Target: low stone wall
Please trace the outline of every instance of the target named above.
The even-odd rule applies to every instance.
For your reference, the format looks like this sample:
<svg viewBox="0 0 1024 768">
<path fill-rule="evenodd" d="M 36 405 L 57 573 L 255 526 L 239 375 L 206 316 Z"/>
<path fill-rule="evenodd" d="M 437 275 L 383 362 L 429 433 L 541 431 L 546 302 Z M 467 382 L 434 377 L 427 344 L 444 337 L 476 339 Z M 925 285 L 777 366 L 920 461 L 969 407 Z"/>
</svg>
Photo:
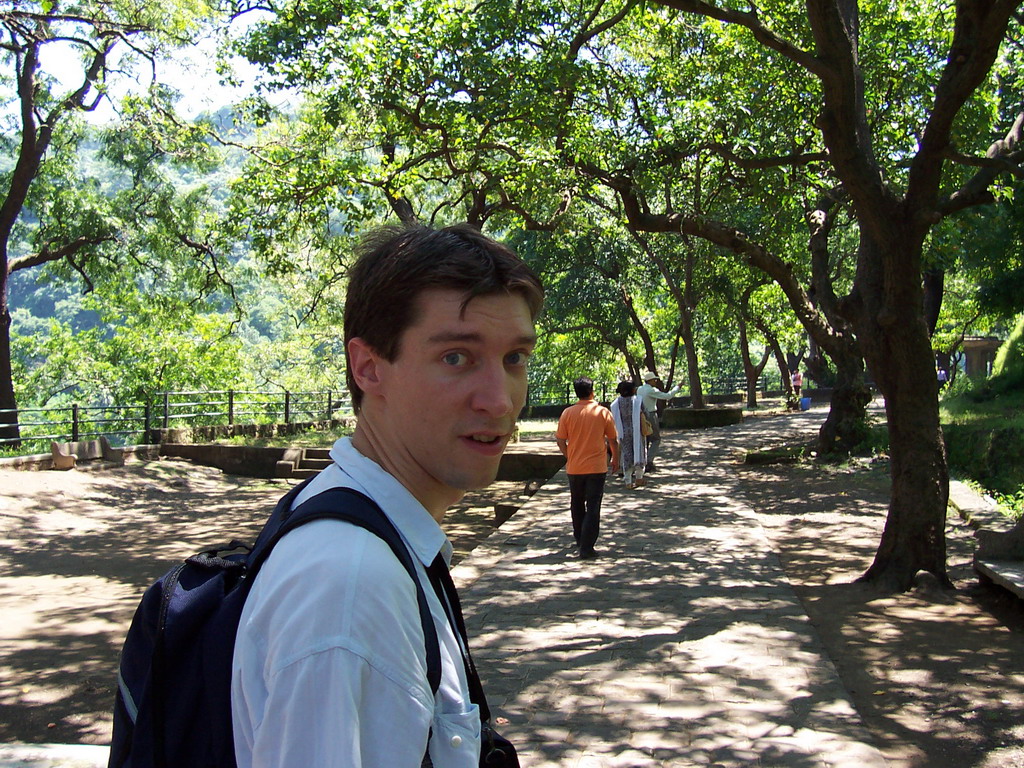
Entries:
<svg viewBox="0 0 1024 768">
<path fill-rule="evenodd" d="M 501 481 L 523 481 L 541 478 L 547 479 L 551 477 L 565 465 L 565 458 L 556 448 L 552 450 L 548 445 L 532 447 L 530 443 L 522 443 L 511 447 L 503 454 L 496 480 Z"/>
<path fill-rule="evenodd" d="M 745 402 L 745 395 L 737 393 L 731 394 L 705 394 L 703 398 L 706 405 L 719 405 Z M 668 405 L 666 409 L 677 408 L 690 408 L 692 400 L 691 396 L 677 396 L 668 401 Z"/>
<path fill-rule="evenodd" d="M 261 447 L 238 445 L 222 445 L 202 443 L 165 443 L 160 446 L 160 457 L 183 458 L 202 465 L 215 467 L 229 474 L 263 478 L 276 478 L 276 462 L 281 460 L 288 448 L 284 447 Z"/>
<path fill-rule="evenodd" d="M 276 478 L 277 462 L 285 458 L 285 453 L 291 449 L 284 447 L 261 447 L 207 444 L 168 443 L 160 447 L 161 456 L 187 459 L 203 465 L 217 467 L 226 473 L 261 478 Z M 551 477 L 565 464 L 564 457 L 556 450 L 544 445 L 532 450 L 528 444 L 520 444 L 511 448 L 503 455 L 496 480 L 502 481 L 517 481 Z"/>
<path fill-rule="evenodd" d="M 668 429 L 698 429 L 723 426 L 739 423 L 743 417 L 743 408 L 724 407 L 700 409 L 681 408 L 669 407 L 664 410 L 660 418 L 662 427 Z"/>
<path fill-rule="evenodd" d="M 549 405 L 541 405 L 529 406 L 525 409 L 521 418 L 525 418 L 542 420 L 547 419 L 558 419 L 564 409 L 569 406 L 562 404 L 553 404 Z"/>
<path fill-rule="evenodd" d="M 0 469 L 8 469 L 34 471 L 49 470 L 53 468 L 52 453 L 36 454 L 5 458 L 0 458 Z M 140 445 L 123 446 L 125 462 L 148 461 L 158 459 L 160 446 L 156 444 L 144 444 Z"/>
</svg>

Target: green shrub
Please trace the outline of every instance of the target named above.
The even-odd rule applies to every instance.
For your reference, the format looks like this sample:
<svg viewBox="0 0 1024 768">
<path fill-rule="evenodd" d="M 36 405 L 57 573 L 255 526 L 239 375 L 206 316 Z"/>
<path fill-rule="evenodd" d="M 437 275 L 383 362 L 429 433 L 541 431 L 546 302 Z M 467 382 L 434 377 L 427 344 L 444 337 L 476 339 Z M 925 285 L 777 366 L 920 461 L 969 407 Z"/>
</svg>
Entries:
<svg viewBox="0 0 1024 768">
<path fill-rule="evenodd" d="M 1005 391 L 1024 387 L 1024 315 L 1022 315 L 1013 331 L 997 352 L 994 363 L 991 381 L 994 388 L 998 391 Z"/>
<path fill-rule="evenodd" d="M 1020 520 L 1024 515 L 1024 487 L 1016 492 L 1011 494 L 996 494 L 995 499 L 997 503 L 1006 513 L 1011 519 Z"/>
<path fill-rule="evenodd" d="M 1012 495 L 1024 487 L 1024 428 L 1016 427 L 994 428 L 986 425 L 964 424 L 946 424 L 943 428 L 949 466 L 954 472 L 963 474 L 975 480 L 988 489 L 997 493 Z"/>
</svg>

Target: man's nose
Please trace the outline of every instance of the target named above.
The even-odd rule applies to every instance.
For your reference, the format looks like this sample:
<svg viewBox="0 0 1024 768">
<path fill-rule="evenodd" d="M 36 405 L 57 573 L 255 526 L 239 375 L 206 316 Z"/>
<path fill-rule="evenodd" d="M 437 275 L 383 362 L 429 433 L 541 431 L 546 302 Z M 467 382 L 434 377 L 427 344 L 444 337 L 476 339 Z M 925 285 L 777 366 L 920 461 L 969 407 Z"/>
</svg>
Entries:
<svg viewBox="0 0 1024 768">
<path fill-rule="evenodd" d="M 474 410 L 481 411 L 493 418 L 502 418 L 508 416 L 514 409 L 519 392 L 523 387 L 516 376 L 508 372 L 503 365 L 492 365 L 481 370 L 475 380 L 472 398 L 472 406 Z"/>
</svg>

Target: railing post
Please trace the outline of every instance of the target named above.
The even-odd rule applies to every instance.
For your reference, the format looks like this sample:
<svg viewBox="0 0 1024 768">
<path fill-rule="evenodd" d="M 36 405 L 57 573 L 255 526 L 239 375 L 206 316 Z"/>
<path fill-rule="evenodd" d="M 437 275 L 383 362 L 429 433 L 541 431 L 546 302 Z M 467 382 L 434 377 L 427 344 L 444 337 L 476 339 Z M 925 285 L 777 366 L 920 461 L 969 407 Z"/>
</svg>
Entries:
<svg viewBox="0 0 1024 768">
<path fill-rule="evenodd" d="M 234 423 L 234 394 L 233 390 L 229 390 L 227 394 L 228 396 L 228 425 L 233 427 Z"/>
<path fill-rule="evenodd" d="M 290 423 L 290 392 L 286 390 L 284 400 L 284 423 Z"/>
<path fill-rule="evenodd" d="M 166 429 L 169 427 L 169 412 L 170 408 L 169 399 L 169 393 L 164 391 L 163 396 L 163 421 L 162 419 L 163 428 Z"/>
<path fill-rule="evenodd" d="M 72 405 L 72 420 L 71 441 L 76 443 L 79 439 L 79 406 L 77 403 Z"/>
<path fill-rule="evenodd" d="M 332 391 L 327 389 L 326 396 L 326 418 L 329 422 L 332 415 L 332 410 L 331 406 L 332 400 Z"/>
<path fill-rule="evenodd" d="M 149 428 L 151 416 L 151 403 L 147 400 L 144 407 L 142 439 L 144 443 L 149 442 Z"/>
</svg>

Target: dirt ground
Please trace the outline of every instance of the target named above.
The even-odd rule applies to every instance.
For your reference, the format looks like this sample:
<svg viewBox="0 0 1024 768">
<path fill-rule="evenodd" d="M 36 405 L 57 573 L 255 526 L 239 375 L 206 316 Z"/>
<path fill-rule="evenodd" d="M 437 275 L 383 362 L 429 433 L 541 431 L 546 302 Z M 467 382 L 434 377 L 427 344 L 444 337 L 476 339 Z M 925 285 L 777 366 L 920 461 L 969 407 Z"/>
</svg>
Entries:
<svg viewBox="0 0 1024 768">
<path fill-rule="evenodd" d="M 949 537 L 950 574 L 959 589 L 950 595 L 924 585 L 910 594 L 883 598 L 851 583 L 870 563 L 885 517 L 888 484 L 883 466 L 836 469 L 801 466 L 738 468 L 743 493 L 758 512 L 785 568 L 864 719 L 895 768 L 1024 768 L 1024 602 L 978 584 L 969 566 L 973 542 L 970 530 L 952 520 Z M 182 461 L 161 461 L 102 472 L 0 472 L 0 742 L 105 743 L 109 738 L 109 714 L 119 646 L 142 589 L 181 556 L 229 538 L 252 538 L 285 487 L 283 483 L 231 476 Z M 460 558 L 493 529 L 494 504 L 520 505 L 531 487 L 516 481 L 470 495 L 448 515 L 447 528 Z"/>
<path fill-rule="evenodd" d="M 219 470 L 180 460 L 163 460 L 101 471 L 43 472 L 0 470 L 0 743 L 108 743 L 117 659 L 124 634 L 143 590 L 183 556 L 235 539 L 252 540 L 289 483 L 226 475 Z M 500 482 L 468 496 L 450 512 L 446 527 L 455 547 L 456 562 L 494 530 L 495 504 L 520 506 L 540 482 Z"/>
<path fill-rule="evenodd" d="M 1024 768 L 1024 601 L 998 587 L 981 587 L 971 566 L 974 545 L 973 530 L 951 515 L 947 532 L 948 569 L 957 591 L 945 592 L 924 578 L 911 593 L 883 597 L 854 582 L 870 565 L 881 535 L 888 503 L 888 478 L 885 466 L 866 464 L 852 467 L 780 466 L 739 469 L 743 493 L 758 512 L 787 573 L 837 668 L 856 707 L 887 759 L 897 768 Z"/>
</svg>

